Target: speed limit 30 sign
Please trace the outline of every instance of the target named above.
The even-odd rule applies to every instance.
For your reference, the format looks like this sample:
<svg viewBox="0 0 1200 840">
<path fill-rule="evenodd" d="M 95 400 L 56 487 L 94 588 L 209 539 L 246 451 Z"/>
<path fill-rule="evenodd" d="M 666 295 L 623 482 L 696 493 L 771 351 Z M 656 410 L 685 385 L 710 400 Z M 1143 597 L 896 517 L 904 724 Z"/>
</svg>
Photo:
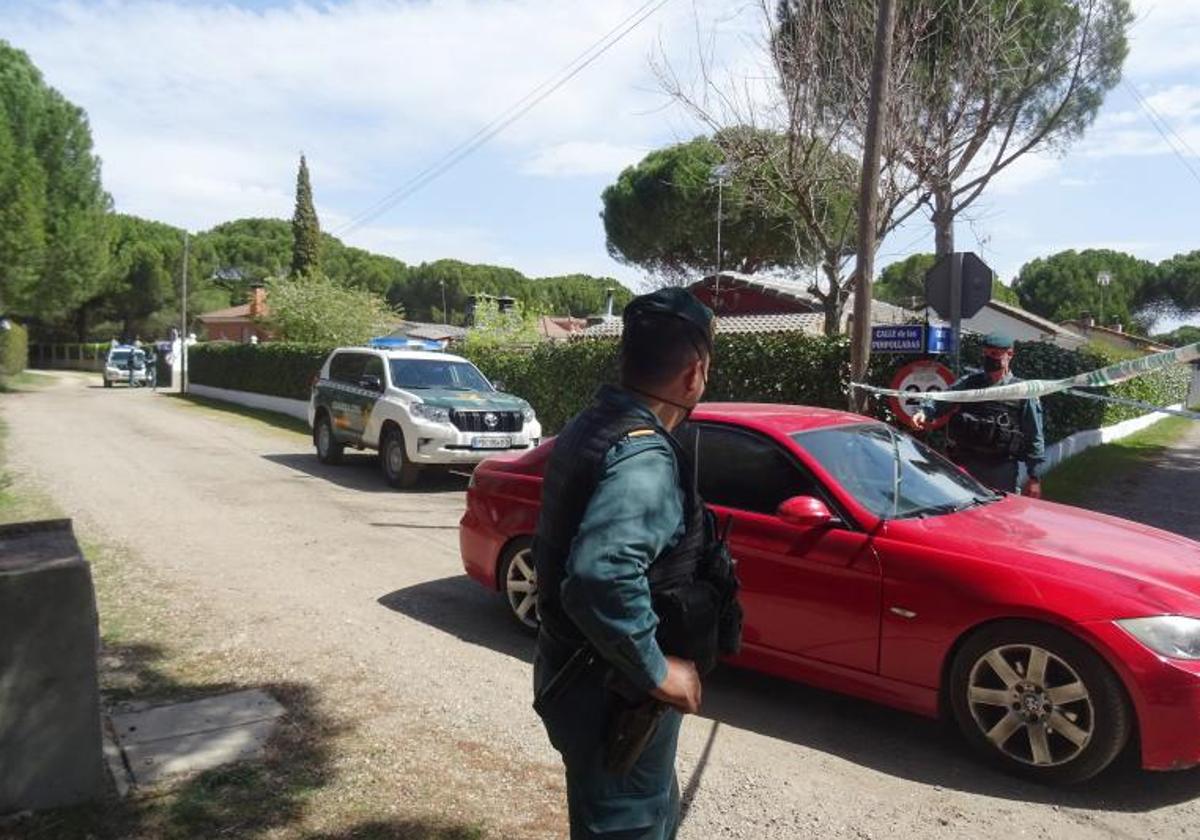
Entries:
<svg viewBox="0 0 1200 840">
<path fill-rule="evenodd" d="M 890 384 L 890 389 L 912 393 L 913 397 L 888 397 L 894 415 L 908 427 L 915 428 L 911 419 L 920 409 L 924 393 L 947 390 L 954 381 L 954 375 L 948 367 L 932 360 L 918 360 L 905 365 L 897 371 Z M 947 414 L 926 425 L 925 429 L 937 429 L 949 422 L 951 415 Z"/>
</svg>

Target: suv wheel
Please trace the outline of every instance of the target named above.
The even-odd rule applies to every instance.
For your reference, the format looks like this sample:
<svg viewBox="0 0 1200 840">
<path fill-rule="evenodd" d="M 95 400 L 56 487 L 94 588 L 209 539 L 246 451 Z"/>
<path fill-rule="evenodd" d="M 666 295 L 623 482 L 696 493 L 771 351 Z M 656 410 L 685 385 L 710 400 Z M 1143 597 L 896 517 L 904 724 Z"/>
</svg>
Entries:
<svg viewBox="0 0 1200 840">
<path fill-rule="evenodd" d="M 1107 767 L 1125 747 L 1135 725 L 1121 682 L 1097 653 L 1067 632 L 1032 622 L 1008 621 L 985 627 L 966 641 L 954 659 L 949 686 L 951 706 L 959 728 L 974 748 L 1004 769 L 1044 783 L 1077 783 L 1091 778 Z"/>
<path fill-rule="evenodd" d="M 341 462 L 344 449 L 343 445 L 336 440 L 328 414 L 323 412 L 318 415 L 314 429 L 314 442 L 320 462 L 330 465 L 336 465 Z"/>
<path fill-rule="evenodd" d="M 419 466 L 411 462 L 407 456 L 403 434 L 397 427 L 389 425 L 385 431 L 380 451 L 380 463 L 386 479 L 391 486 L 398 488 L 410 488 L 415 485 L 419 476 Z"/>
</svg>

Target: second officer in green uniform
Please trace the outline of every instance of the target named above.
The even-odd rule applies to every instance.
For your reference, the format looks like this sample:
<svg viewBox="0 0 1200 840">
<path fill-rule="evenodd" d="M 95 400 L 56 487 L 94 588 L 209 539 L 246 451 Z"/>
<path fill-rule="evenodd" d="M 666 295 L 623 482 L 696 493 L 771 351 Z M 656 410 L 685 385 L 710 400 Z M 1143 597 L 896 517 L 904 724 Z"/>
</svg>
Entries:
<svg viewBox="0 0 1200 840">
<path fill-rule="evenodd" d="M 673 838 L 680 812 L 674 764 L 681 714 L 697 712 L 701 699 L 700 676 L 714 663 L 719 606 L 708 596 L 720 588 L 698 583 L 706 551 L 711 551 L 715 529 L 694 489 L 690 467 L 671 432 L 688 417 L 705 390 L 712 350 L 712 313 L 683 289 L 665 289 L 635 299 L 624 309 L 620 385 L 602 387 L 588 408 L 571 420 L 558 437 L 544 479 L 541 511 L 534 548 L 539 584 L 540 627 L 534 667 L 535 706 L 565 766 L 571 838 Z"/>
</svg>

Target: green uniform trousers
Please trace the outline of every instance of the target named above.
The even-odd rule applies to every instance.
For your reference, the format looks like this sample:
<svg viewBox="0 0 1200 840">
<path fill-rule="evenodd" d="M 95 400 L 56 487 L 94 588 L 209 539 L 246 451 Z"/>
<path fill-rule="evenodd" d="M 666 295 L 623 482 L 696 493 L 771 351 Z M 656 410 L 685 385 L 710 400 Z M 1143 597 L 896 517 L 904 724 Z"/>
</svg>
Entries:
<svg viewBox="0 0 1200 840">
<path fill-rule="evenodd" d="M 653 737 L 627 777 L 604 771 L 605 740 L 612 696 L 603 684 L 603 668 L 594 668 L 575 681 L 545 711 L 543 721 L 552 745 L 560 752 L 565 766 L 571 840 L 671 840 L 675 835 L 681 803 L 674 765 L 681 714 L 672 708 L 664 713 Z M 550 662 L 540 645 L 534 664 L 535 691 L 553 676 L 561 662 Z"/>
</svg>

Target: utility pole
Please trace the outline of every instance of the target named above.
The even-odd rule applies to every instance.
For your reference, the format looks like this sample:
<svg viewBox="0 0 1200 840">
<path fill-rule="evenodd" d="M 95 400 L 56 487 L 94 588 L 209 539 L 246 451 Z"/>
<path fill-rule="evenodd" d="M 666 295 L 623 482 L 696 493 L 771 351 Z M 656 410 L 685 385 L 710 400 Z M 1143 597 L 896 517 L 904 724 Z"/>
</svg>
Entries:
<svg viewBox="0 0 1200 840">
<path fill-rule="evenodd" d="M 185 394 L 187 390 L 187 283 L 189 248 L 188 231 L 184 230 L 184 241 L 181 292 L 181 322 L 180 339 L 181 343 L 180 356 L 180 393 Z"/>
<path fill-rule="evenodd" d="M 448 325 L 448 313 L 446 305 L 446 300 L 444 279 L 439 280 L 441 288 L 443 323 Z"/>
<path fill-rule="evenodd" d="M 895 15 L 895 0 L 878 0 L 874 50 L 858 209 L 858 243 L 855 273 L 855 289 L 853 333 L 851 341 L 851 382 L 861 382 L 865 380 L 871 345 L 871 304 L 875 250 L 877 241 L 878 184 L 880 169 L 880 149 L 883 132 L 883 106 L 889 95 L 888 86 Z M 867 400 L 867 393 L 857 389 L 850 389 L 850 407 L 852 411 L 864 412 Z"/>
</svg>

